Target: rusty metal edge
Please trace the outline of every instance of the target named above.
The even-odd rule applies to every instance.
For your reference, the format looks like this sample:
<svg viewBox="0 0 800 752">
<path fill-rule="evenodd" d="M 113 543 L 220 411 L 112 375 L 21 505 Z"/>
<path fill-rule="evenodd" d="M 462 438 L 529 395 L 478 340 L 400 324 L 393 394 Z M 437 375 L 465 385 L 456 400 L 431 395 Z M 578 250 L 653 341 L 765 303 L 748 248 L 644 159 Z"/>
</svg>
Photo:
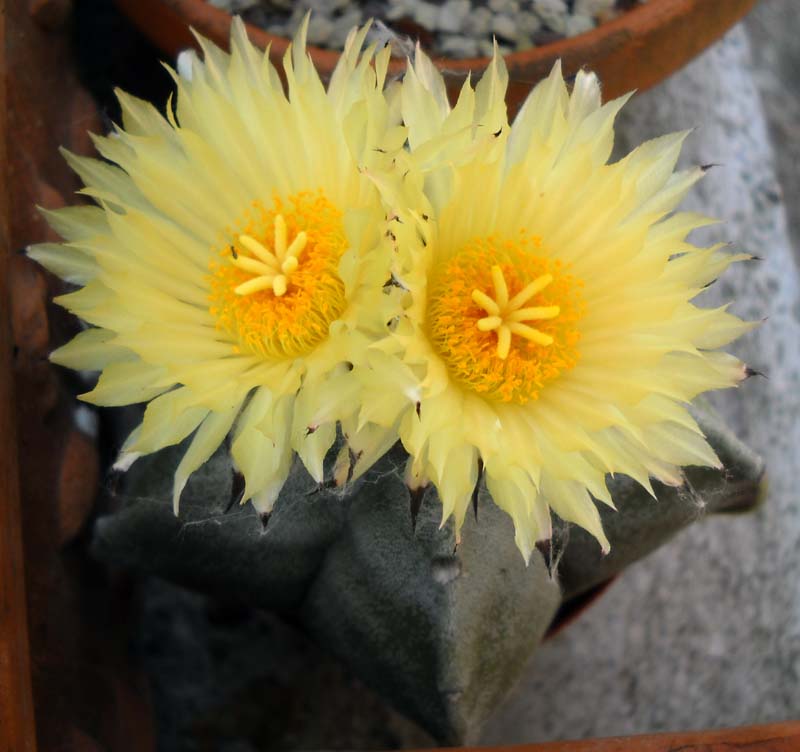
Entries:
<svg viewBox="0 0 800 752">
<path fill-rule="evenodd" d="M 714 730 L 687 732 L 673 732 L 650 735 L 552 742 L 540 744 L 470 748 L 458 748 L 463 752 L 728 752 L 745 749 L 749 752 L 797 752 L 800 748 L 800 720 L 787 722 Z M 426 750 L 425 752 L 445 752 L 443 750 Z"/>
<path fill-rule="evenodd" d="M 31 676 L 31 662 L 28 628 L 18 468 L 17 431 L 14 404 L 14 389 L 12 363 L 13 343 L 10 327 L 10 312 L 8 262 L 13 251 L 10 247 L 9 214 L 9 190 L 7 167 L 8 140 L 6 97 L 6 78 L 9 74 L 6 56 L 6 0 L 0 0 L 0 36 L 4 43 L 0 52 L 0 71 L 3 75 L 0 90 L 0 164 L 3 172 L 0 184 L 0 750 L 11 752 L 35 752 L 37 746 Z"/>
</svg>

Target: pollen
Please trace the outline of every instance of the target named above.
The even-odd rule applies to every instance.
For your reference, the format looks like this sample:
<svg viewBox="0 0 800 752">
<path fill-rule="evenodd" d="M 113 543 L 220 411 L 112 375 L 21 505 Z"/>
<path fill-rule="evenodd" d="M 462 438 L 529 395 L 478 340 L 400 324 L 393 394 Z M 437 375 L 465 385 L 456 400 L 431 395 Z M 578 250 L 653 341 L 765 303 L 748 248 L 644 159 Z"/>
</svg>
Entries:
<svg viewBox="0 0 800 752">
<path fill-rule="evenodd" d="M 434 271 L 428 293 L 427 326 L 430 339 L 454 380 L 470 390 L 493 400 L 523 404 L 538 398 L 541 388 L 578 363 L 579 324 L 582 314 L 581 283 L 562 264 L 543 253 L 541 239 L 522 232 L 513 239 L 494 237 L 473 240 L 444 261 Z"/>
<path fill-rule="evenodd" d="M 210 308 L 219 328 L 234 336 L 238 343 L 236 350 L 278 359 L 296 357 L 310 351 L 327 337 L 330 325 L 347 308 L 344 285 L 338 274 L 339 261 L 347 246 L 341 212 L 320 192 L 303 192 L 284 199 L 275 197 L 270 208 L 255 200 L 234 227 L 226 228 L 219 248 L 213 252 L 210 267 Z"/>
</svg>

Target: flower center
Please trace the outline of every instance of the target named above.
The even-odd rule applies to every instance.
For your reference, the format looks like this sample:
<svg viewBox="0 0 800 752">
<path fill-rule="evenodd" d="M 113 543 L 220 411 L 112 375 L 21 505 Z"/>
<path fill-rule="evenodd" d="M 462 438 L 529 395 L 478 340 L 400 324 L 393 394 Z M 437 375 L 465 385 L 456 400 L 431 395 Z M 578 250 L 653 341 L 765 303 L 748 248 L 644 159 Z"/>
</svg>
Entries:
<svg viewBox="0 0 800 752">
<path fill-rule="evenodd" d="M 342 314 L 346 306 L 344 285 L 338 274 L 339 259 L 348 247 L 340 211 L 320 193 L 302 192 L 285 201 L 275 198 L 271 209 L 256 200 L 234 228 L 226 228 L 225 241 L 210 263 L 210 309 L 217 321 L 217 326 L 235 336 L 241 350 L 273 358 L 295 357 L 311 350 L 327 337 L 330 324 Z"/>
<path fill-rule="evenodd" d="M 555 318 L 560 312 L 560 306 L 523 307 L 535 294 L 541 291 L 553 281 L 552 274 L 543 274 L 527 285 L 512 298 L 509 298 L 509 291 L 502 268 L 497 264 L 490 268 L 495 295 L 494 299 L 479 289 L 473 290 L 471 297 L 488 315 L 476 321 L 476 326 L 481 332 L 495 331 L 497 335 L 497 356 L 504 361 L 509 355 L 512 335 L 517 335 L 542 346 L 550 346 L 553 342 L 553 337 L 531 326 L 525 322 Z"/>
<path fill-rule="evenodd" d="M 580 294 L 581 281 L 566 273 L 561 264 L 541 254 L 541 240 L 521 232 L 518 238 L 510 240 L 493 237 L 471 241 L 434 272 L 429 290 L 427 327 L 430 340 L 455 380 L 475 392 L 499 401 L 522 404 L 537 398 L 542 387 L 577 363 L 579 333 L 577 325 L 582 313 Z"/>
</svg>

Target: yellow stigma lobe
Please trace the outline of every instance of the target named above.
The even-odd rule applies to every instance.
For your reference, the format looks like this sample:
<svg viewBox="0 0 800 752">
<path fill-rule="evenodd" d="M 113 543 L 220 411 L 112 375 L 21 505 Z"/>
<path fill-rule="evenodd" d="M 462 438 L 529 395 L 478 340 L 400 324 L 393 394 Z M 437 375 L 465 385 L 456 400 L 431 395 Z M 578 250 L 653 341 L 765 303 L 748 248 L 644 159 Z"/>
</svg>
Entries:
<svg viewBox="0 0 800 752">
<path fill-rule="evenodd" d="M 241 246 L 252 253 L 256 259 L 237 254 L 231 256 L 231 264 L 256 276 L 235 288 L 235 293 L 242 296 L 249 295 L 259 291 L 271 289 L 274 295 L 279 297 L 286 294 L 292 273 L 297 270 L 299 263 L 298 258 L 307 245 L 307 232 L 300 231 L 287 249 L 287 228 L 284 216 L 278 213 L 274 220 L 274 232 L 273 251 L 268 250 L 264 245 L 252 236 L 245 234 L 239 235 L 238 239 Z"/>
<path fill-rule="evenodd" d="M 479 289 L 472 290 L 472 300 L 484 309 L 488 316 L 478 320 L 476 325 L 480 331 L 496 331 L 498 340 L 497 345 L 497 356 L 504 361 L 509 355 L 512 333 L 543 346 L 552 345 L 553 337 L 521 322 L 556 318 L 560 311 L 560 306 L 550 306 L 522 308 L 525 303 L 552 282 L 553 278 L 551 274 L 544 274 L 529 284 L 512 299 L 508 299 L 508 287 L 502 269 L 496 264 L 490 269 L 495 292 L 494 299 Z"/>
<path fill-rule="evenodd" d="M 237 225 L 226 232 L 232 237 L 211 262 L 210 307 L 219 327 L 237 337 L 239 349 L 271 358 L 293 357 L 307 352 L 327 336 L 330 324 L 344 311 L 346 304 L 344 285 L 338 275 L 338 264 L 347 244 L 340 211 L 319 192 L 303 192 L 283 200 L 274 198 L 274 208 L 268 209 L 259 201 L 254 202 Z"/>
<path fill-rule="evenodd" d="M 501 239 L 493 237 L 472 240 L 433 271 L 428 294 L 427 330 L 431 343 L 446 365 L 452 378 L 467 389 L 495 400 L 523 404 L 536 398 L 544 385 L 575 365 L 578 359 L 577 345 L 580 335 L 577 325 L 582 313 L 580 294 L 581 282 L 565 272 L 560 263 L 542 254 L 540 239 L 521 233 L 517 239 Z"/>
</svg>

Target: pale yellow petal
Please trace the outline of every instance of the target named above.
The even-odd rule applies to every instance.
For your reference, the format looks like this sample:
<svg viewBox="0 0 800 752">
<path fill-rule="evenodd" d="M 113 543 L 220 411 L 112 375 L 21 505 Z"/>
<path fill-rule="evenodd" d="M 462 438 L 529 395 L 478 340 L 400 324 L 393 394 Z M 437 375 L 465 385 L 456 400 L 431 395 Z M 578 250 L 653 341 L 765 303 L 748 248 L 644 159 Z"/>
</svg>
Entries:
<svg viewBox="0 0 800 752">
<path fill-rule="evenodd" d="M 226 437 L 241 407 L 240 403 L 223 412 L 212 413 L 205 419 L 198 429 L 176 470 L 173 487 L 173 511 L 177 516 L 179 509 L 180 496 L 191 474 L 207 461 Z"/>
<path fill-rule="evenodd" d="M 94 389 L 89 392 L 79 395 L 80 399 L 97 405 L 108 406 L 118 406 L 146 402 L 167 390 L 174 382 L 170 381 L 166 369 L 162 366 L 149 364 L 139 361 L 122 361 L 109 363 L 104 369 Z"/>
<path fill-rule="evenodd" d="M 126 446 L 124 450 L 145 454 L 154 452 L 162 448 L 176 444 L 192 433 L 209 414 L 209 410 L 196 404 L 190 391 L 185 388 L 178 388 L 151 400 L 145 411 L 144 417 L 135 441 Z"/>
<path fill-rule="evenodd" d="M 89 328 L 77 335 L 69 342 L 51 353 L 50 360 L 59 365 L 76 370 L 101 370 L 112 362 L 130 360 L 133 356 L 132 352 L 120 346 L 114 341 L 116 336 L 114 332 L 108 330 L 96 328 Z"/>
</svg>

